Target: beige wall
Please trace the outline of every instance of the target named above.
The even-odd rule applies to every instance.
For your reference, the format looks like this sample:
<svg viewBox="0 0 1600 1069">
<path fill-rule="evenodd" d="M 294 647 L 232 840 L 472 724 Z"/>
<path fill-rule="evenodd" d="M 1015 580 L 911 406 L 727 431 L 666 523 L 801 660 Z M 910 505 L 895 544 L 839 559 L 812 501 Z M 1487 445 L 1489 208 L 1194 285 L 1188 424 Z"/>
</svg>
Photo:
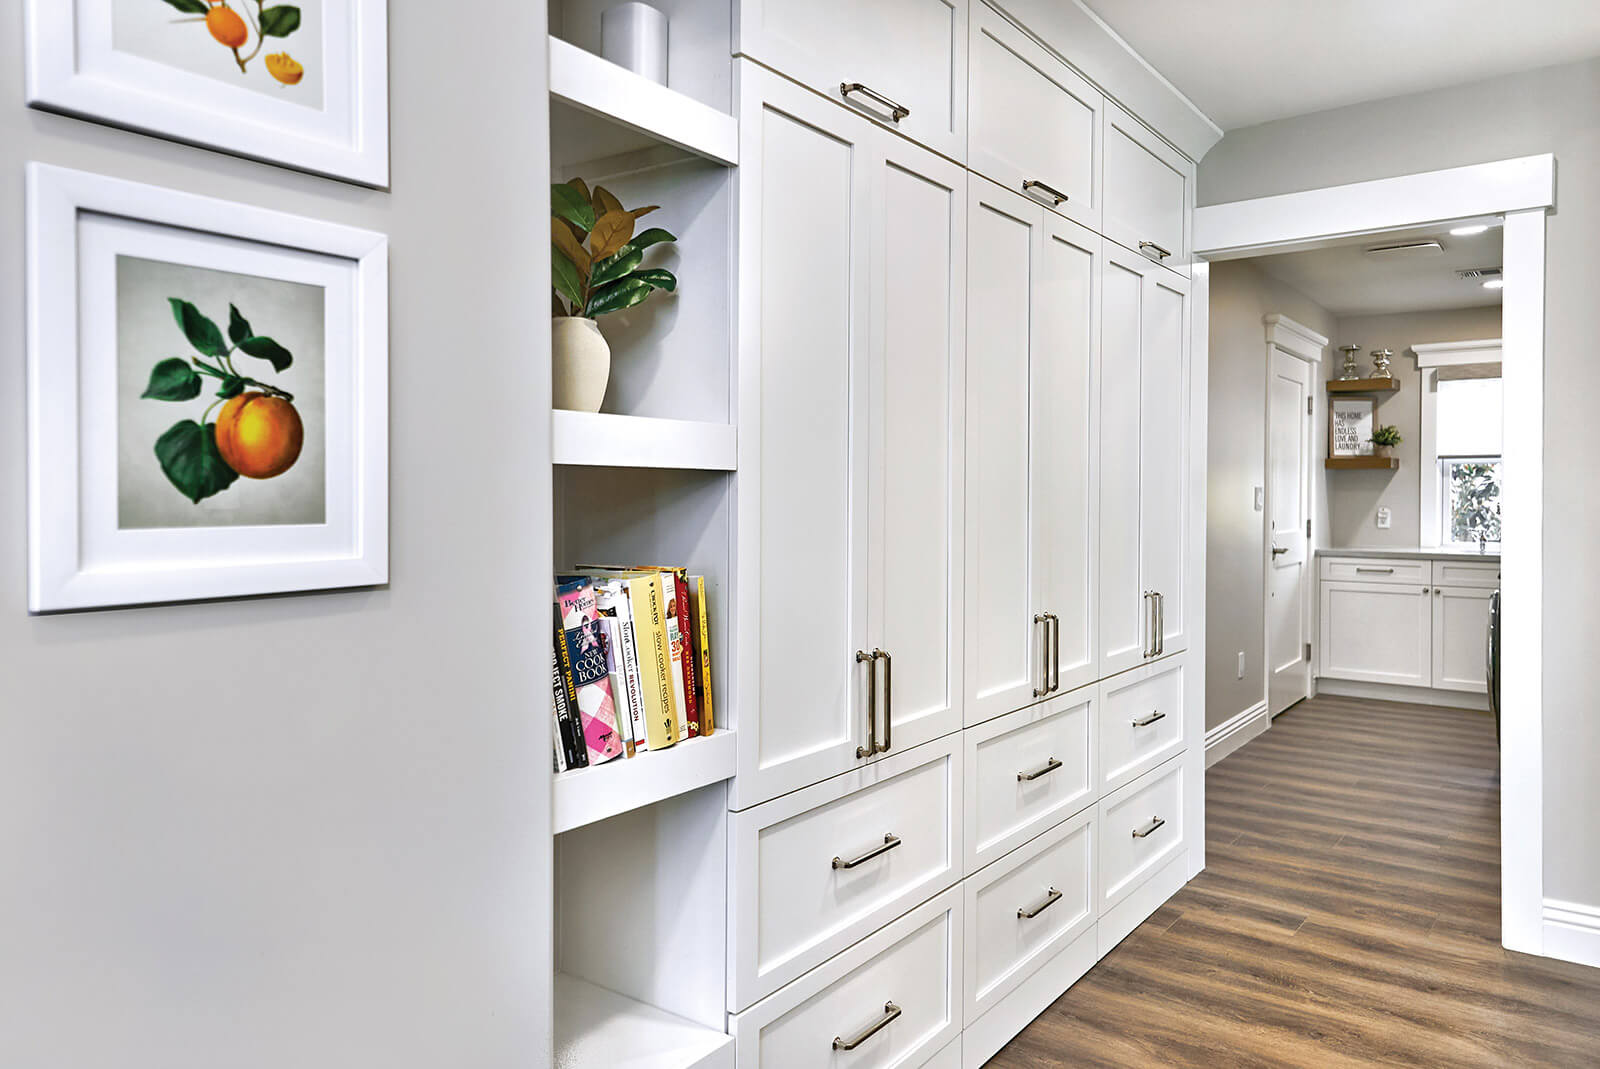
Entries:
<svg viewBox="0 0 1600 1069">
<path fill-rule="evenodd" d="M 1547 152 L 1557 157 L 1558 207 L 1548 220 L 1545 397 L 1545 569 L 1544 612 L 1545 894 L 1551 898 L 1600 906 L 1600 836 L 1573 834 L 1569 815 L 1600 811 L 1600 731 L 1591 639 L 1600 632 L 1600 560 L 1592 549 L 1600 511 L 1593 457 L 1600 453 L 1600 421 L 1594 415 L 1594 398 L 1600 395 L 1600 361 L 1593 356 L 1600 331 L 1600 193 L 1600 59 L 1344 108 L 1230 132 L 1199 165 L 1199 203 L 1209 204 Z M 1506 627 L 1518 626 L 1510 604 Z"/>
<path fill-rule="evenodd" d="M 1395 471 L 1324 471 L 1327 490 L 1327 545 L 1334 547 L 1364 546 L 1413 547 L 1420 544 L 1420 459 L 1421 377 L 1409 345 L 1500 337 L 1500 309 L 1498 305 L 1482 308 L 1339 318 L 1332 340 L 1329 377 L 1336 377 L 1342 358 L 1336 346 L 1361 343 L 1360 366 L 1365 374 L 1371 367 L 1371 351 L 1387 347 L 1395 352 L 1390 368 L 1402 385 L 1398 393 L 1379 397 L 1375 418 L 1378 423 L 1397 426 L 1404 440 L 1394 451 L 1401 464 Z M 1376 526 L 1376 509 L 1387 506 L 1391 511 L 1391 527 L 1385 531 Z M 1326 456 L 1326 433 L 1317 445 Z"/>
<path fill-rule="evenodd" d="M 373 191 L 25 108 L 22 97 L 22 0 L 0 0 L 0 428 L 0 1042 L 0 1065 L 13 1069 L 267 1069 L 341 1067 L 521 1069 L 548 1059 L 550 883 L 548 702 L 549 583 L 548 374 L 537 350 L 548 341 L 543 115 L 542 2 L 499 6 L 491 22 L 464 20 L 458 4 L 390 4 L 392 192 Z M 30 617 L 26 611 L 23 173 L 32 159 L 370 228 L 391 235 L 391 586 L 379 589 Z"/>
<path fill-rule="evenodd" d="M 1254 508 L 1254 489 L 1264 486 L 1267 360 L 1264 315 L 1283 314 L 1328 337 L 1336 323 L 1326 310 L 1280 281 L 1263 273 L 1251 260 L 1214 263 L 1210 275 L 1209 366 L 1210 379 L 1207 472 L 1206 727 L 1211 728 L 1265 700 L 1264 652 L 1265 632 L 1264 558 L 1267 537 L 1265 513 Z M 1238 654 L 1246 656 L 1243 678 L 1238 674 Z"/>
</svg>

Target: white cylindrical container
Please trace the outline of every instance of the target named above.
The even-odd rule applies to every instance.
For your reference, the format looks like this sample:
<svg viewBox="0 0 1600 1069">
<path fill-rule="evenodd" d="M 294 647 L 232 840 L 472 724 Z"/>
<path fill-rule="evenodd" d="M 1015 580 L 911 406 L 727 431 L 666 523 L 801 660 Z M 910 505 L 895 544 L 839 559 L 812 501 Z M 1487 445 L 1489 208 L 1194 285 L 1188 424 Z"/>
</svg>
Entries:
<svg viewBox="0 0 1600 1069">
<path fill-rule="evenodd" d="M 668 83 L 668 19 L 662 11 L 638 0 L 628 0 L 604 10 L 601 19 L 601 55 L 607 60 L 663 85 Z"/>
</svg>

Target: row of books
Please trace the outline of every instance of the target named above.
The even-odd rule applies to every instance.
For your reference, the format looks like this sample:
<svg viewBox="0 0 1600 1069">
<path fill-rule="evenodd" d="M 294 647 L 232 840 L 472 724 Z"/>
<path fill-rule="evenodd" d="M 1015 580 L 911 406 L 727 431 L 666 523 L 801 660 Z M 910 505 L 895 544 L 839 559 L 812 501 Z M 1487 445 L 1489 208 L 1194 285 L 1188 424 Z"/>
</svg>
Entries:
<svg viewBox="0 0 1600 1069">
<path fill-rule="evenodd" d="M 554 655 L 554 765 L 557 773 L 673 746 L 681 740 L 713 733 L 709 617 L 704 576 L 689 576 L 685 568 L 665 566 L 582 566 L 556 577 Z"/>
</svg>

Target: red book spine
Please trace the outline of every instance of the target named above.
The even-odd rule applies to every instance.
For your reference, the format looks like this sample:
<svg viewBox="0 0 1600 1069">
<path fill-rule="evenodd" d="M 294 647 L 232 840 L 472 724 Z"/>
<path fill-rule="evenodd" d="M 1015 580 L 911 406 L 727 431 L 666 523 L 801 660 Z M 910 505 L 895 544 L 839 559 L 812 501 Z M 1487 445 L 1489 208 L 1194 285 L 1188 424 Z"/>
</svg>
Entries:
<svg viewBox="0 0 1600 1069">
<path fill-rule="evenodd" d="M 697 737 L 700 733 L 698 701 L 695 688 L 698 658 L 692 636 L 693 632 L 686 569 L 674 573 L 676 610 L 683 650 L 682 665 L 686 708 L 682 727 L 684 738 Z"/>
</svg>

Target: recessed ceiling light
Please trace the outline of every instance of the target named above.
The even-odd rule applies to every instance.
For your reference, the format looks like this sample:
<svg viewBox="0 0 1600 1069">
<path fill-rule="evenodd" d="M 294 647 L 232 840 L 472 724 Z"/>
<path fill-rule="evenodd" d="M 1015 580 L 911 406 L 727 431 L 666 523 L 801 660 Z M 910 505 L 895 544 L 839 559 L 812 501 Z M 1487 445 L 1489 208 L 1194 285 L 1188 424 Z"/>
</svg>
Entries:
<svg viewBox="0 0 1600 1069">
<path fill-rule="evenodd" d="M 1496 290 L 1503 288 L 1504 284 L 1504 280 L 1499 278 L 1494 279 L 1490 279 L 1482 283 L 1483 288 L 1487 289 Z"/>
<path fill-rule="evenodd" d="M 1470 225 L 1454 228 L 1449 231 L 1450 235 L 1460 237 L 1471 236 L 1481 234 L 1487 231 L 1488 227 L 1485 223 L 1476 225 Z"/>
</svg>

